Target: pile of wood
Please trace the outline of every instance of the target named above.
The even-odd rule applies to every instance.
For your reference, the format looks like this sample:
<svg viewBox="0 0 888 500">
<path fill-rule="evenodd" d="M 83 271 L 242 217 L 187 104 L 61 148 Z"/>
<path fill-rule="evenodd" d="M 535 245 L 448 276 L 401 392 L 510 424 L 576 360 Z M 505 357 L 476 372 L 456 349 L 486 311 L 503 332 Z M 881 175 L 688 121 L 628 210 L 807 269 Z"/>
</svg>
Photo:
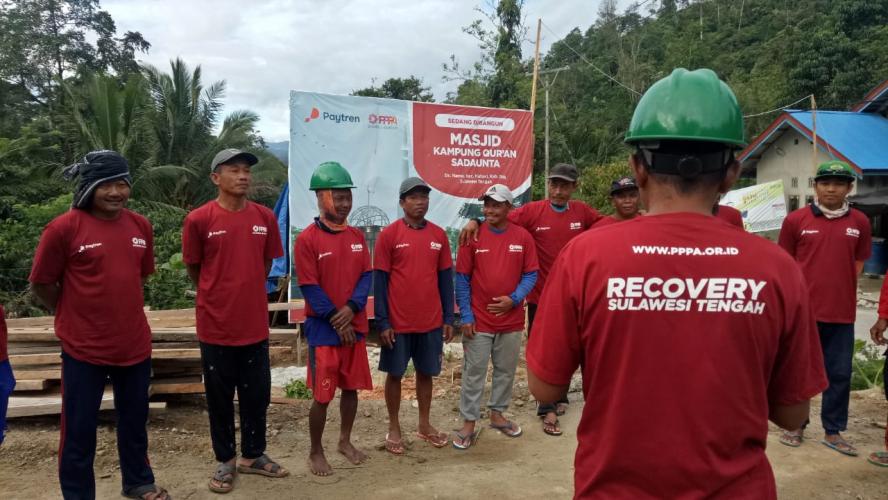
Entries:
<svg viewBox="0 0 888 500">
<path fill-rule="evenodd" d="M 7 319 L 9 359 L 17 381 L 13 396 L 9 399 L 8 418 L 61 413 L 61 347 L 53 328 L 54 317 Z M 200 394 L 204 393 L 199 345 L 196 334 L 194 309 L 146 312 L 152 332 L 152 375 L 150 392 L 153 400 L 171 394 Z M 272 356 L 290 352 L 292 340 L 298 342 L 297 329 L 272 329 L 271 334 L 270 349 Z M 102 409 L 113 408 L 113 395 L 109 384 L 102 400 Z M 273 304 L 269 309 L 291 308 L 296 306 Z"/>
</svg>

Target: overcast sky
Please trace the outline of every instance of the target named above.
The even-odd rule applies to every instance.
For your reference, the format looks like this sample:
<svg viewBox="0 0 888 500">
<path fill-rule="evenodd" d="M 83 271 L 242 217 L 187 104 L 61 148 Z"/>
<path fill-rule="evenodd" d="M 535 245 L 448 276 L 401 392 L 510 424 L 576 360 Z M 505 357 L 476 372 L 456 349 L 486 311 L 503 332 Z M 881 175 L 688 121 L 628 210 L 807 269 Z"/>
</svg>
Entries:
<svg viewBox="0 0 888 500">
<path fill-rule="evenodd" d="M 205 83 L 224 79 L 228 83 L 224 111 L 249 108 L 260 115 L 259 132 L 270 142 L 288 140 L 288 98 L 290 89 L 342 94 L 371 85 L 373 77 L 379 85 L 387 78 L 414 75 L 423 79 L 439 101 L 456 88 L 457 82 L 442 83 L 442 65 L 453 53 L 466 68 L 478 59 L 480 53 L 475 40 L 460 29 L 481 16 L 473 9 L 487 0 L 240 0 L 104 0 L 101 4 L 117 23 L 118 33 L 139 30 L 152 45 L 149 53 L 139 58 L 168 72 L 170 59 L 181 57 L 191 66 L 202 65 Z M 542 52 L 576 26 L 585 31 L 597 17 L 599 0 L 526 0 L 525 10 L 530 40 L 535 36 L 536 18 L 543 17 Z M 533 54 L 533 44 L 529 39 L 522 49 L 526 58 Z M 621 0 L 617 2 L 622 10 L 631 1 Z"/>
</svg>

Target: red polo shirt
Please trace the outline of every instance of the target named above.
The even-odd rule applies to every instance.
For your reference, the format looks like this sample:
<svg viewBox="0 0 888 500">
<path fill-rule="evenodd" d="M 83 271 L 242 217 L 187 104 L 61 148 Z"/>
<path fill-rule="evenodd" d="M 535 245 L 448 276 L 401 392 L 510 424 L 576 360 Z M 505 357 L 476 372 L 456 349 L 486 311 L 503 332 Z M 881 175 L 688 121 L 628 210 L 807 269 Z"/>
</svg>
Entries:
<svg viewBox="0 0 888 500">
<path fill-rule="evenodd" d="M 229 211 L 213 200 L 190 212 L 185 218 L 182 236 L 183 259 L 185 263 L 200 265 L 196 310 L 197 335 L 201 342 L 218 345 L 236 346 L 254 344 L 267 339 L 269 334 L 267 298 L 265 288 L 266 262 L 283 255 L 283 250 L 276 218 L 269 208 L 248 201 L 244 209 L 236 212 Z"/>
<path fill-rule="evenodd" d="M 711 224 L 710 215 L 677 213 L 646 216 L 589 232 L 571 241 L 559 255 L 542 298 L 526 352 L 528 368 L 545 383 L 566 386 L 577 366 L 582 369 L 585 405 L 577 432 L 578 446 L 575 459 L 575 497 L 580 498 L 776 498 L 775 481 L 765 453 L 770 405 L 793 405 L 807 400 L 827 387 L 819 342 L 802 275 L 791 259 L 770 242 L 725 224 Z"/>
<path fill-rule="evenodd" d="M 443 314 L 438 285 L 438 272 L 452 267 L 452 260 L 448 238 L 443 229 L 428 221 L 423 228 L 412 228 L 402 219 L 387 226 L 378 236 L 374 253 L 374 268 L 389 273 L 388 300 L 389 321 L 396 333 L 425 333 L 441 327 L 443 323 Z"/>
<path fill-rule="evenodd" d="M 29 281 L 40 284 L 61 284 L 61 291 L 55 313 L 55 332 L 61 341 L 64 351 L 78 360 L 99 365 L 129 366 L 145 360 L 151 353 L 151 334 L 144 311 L 142 280 L 154 272 L 153 236 L 151 224 L 143 216 L 124 209 L 116 220 L 98 219 L 85 210 L 72 209 L 53 220 L 45 228 L 36 250 Z"/>
<path fill-rule="evenodd" d="M 536 304 L 544 287 L 548 273 L 558 254 L 567 242 L 577 235 L 593 226 L 602 216 L 597 211 L 581 201 L 569 200 L 567 210 L 560 212 L 555 211 L 547 199 L 531 202 L 511 211 L 508 216 L 509 221 L 526 229 L 532 236 L 536 246 L 536 251 L 539 261 L 539 269 L 537 281 L 535 287 L 527 297 L 527 302 Z"/>
<path fill-rule="evenodd" d="M 717 205 L 717 209 L 714 216 L 742 229 L 745 229 L 741 212 L 731 206 L 725 205 Z"/>
<path fill-rule="evenodd" d="M 851 208 L 845 216 L 828 220 L 815 205 L 812 204 L 794 211 L 785 218 L 781 229 L 778 242 L 798 263 L 806 280 L 815 316 L 818 322 L 851 324 L 855 322 L 857 298 L 857 275 L 856 262 L 870 258 L 872 240 L 870 223 L 866 216 L 857 209 Z"/>
<path fill-rule="evenodd" d="M 491 303 L 493 297 L 508 296 L 516 290 L 523 274 L 540 270 L 533 238 L 524 228 L 509 223 L 503 232 L 494 232 L 486 222 L 480 226 L 477 242 L 473 241 L 468 245 L 460 246 L 457 257 L 456 272 L 470 276 L 472 314 L 474 315 L 476 331 L 487 333 L 500 333 L 524 330 L 525 320 L 525 309 L 523 304 L 517 305 L 508 313 L 498 317 L 487 311 L 487 305 Z"/>
</svg>

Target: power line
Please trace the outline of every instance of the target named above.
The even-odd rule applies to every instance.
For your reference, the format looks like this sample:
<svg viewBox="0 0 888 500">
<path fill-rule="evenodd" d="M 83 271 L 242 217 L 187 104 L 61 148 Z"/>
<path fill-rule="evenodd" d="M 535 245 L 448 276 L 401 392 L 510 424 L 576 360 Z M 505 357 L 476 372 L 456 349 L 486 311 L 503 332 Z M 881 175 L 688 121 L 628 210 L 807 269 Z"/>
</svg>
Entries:
<svg viewBox="0 0 888 500">
<path fill-rule="evenodd" d="M 583 55 L 575 49 L 563 39 L 559 41 L 569 49 L 588 65 L 613 82 L 640 97 L 641 93 L 633 89 L 615 78 L 591 62 Z M 559 36 L 543 21 L 542 25 L 555 37 Z"/>
<path fill-rule="evenodd" d="M 759 113 L 752 114 L 748 115 L 744 115 L 744 118 L 749 118 L 756 117 L 769 114 L 780 111 L 795 105 L 796 104 L 810 98 L 813 94 L 801 98 L 792 103 L 770 110 Z"/>
</svg>

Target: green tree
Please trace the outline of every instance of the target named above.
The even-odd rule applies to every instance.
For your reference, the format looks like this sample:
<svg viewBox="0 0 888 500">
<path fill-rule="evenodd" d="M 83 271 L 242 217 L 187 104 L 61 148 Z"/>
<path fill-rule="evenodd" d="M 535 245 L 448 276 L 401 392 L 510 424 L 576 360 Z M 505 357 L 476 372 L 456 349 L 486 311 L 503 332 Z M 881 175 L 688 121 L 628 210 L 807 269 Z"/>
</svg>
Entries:
<svg viewBox="0 0 888 500">
<path fill-rule="evenodd" d="M 388 98 L 413 101 L 428 102 L 434 102 L 434 97 L 430 91 L 430 87 L 424 85 L 421 79 L 412 75 L 406 78 L 389 78 L 381 85 L 377 87 L 374 80 L 370 87 L 353 91 L 351 95 L 358 96 Z"/>
</svg>

